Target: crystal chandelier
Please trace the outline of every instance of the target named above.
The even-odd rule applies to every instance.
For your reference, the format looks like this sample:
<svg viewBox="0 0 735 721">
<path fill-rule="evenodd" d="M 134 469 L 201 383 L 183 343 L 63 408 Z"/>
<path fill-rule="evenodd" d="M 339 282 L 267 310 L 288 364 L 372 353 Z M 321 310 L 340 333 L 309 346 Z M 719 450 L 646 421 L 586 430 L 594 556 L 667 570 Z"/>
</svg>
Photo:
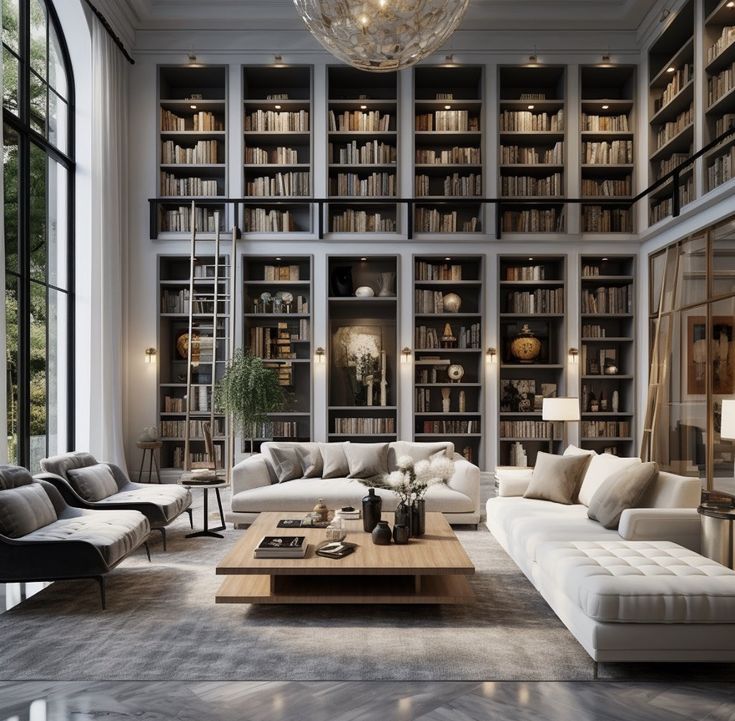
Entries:
<svg viewBox="0 0 735 721">
<path fill-rule="evenodd" d="M 356 68 L 376 72 L 393 71 L 413 65 L 440 48 L 455 30 L 467 10 L 470 0 L 293 0 L 310 33 L 333 55 Z"/>
</svg>

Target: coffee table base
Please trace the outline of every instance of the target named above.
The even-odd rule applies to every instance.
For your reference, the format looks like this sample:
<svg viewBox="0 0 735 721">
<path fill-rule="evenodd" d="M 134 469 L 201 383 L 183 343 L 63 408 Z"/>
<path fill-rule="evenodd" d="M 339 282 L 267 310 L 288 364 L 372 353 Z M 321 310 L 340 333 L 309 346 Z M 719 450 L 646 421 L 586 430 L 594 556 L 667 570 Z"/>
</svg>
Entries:
<svg viewBox="0 0 735 721">
<path fill-rule="evenodd" d="M 247 604 L 464 604 L 473 602 L 475 597 L 466 576 L 460 575 L 426 576 L 385 576 L 369 575 L 351 576 L 335 575 L 313 576 L 291 575 L 233 575 L 227 577 L 216 594 L 216 603 Z"/>
</svg>

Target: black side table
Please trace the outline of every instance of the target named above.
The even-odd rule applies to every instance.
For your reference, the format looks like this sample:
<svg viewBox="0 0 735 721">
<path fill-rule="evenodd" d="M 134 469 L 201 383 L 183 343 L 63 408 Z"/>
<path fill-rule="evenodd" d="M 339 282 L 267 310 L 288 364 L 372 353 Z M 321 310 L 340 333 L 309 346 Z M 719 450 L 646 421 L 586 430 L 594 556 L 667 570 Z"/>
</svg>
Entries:
<svg viewBox="0 0 735 721">
<path fill-rule="evenodd" d="M 218 531 L 226 530 L 226 526 L 220 493 L 220 489 L 228 486 L 230 484 L 217 479 L 210 482 L 200 482 L 192 481 L 189 475 L 185 473 L 179 481 L 180 484 L 192 491 L 198 488 L 203 490 L 204 494 L 203 499 L 203 530 L 197 531 L 186 535 L 186 538 L 205 537 L 224 538 Z M 209 509 L 209 489 L 215 490 L 221 522 L 220 526 L 210 529 L 208 517 Z"/>
<path fill-rule="evenodd" d="M 735 568 L 735 538 L 734 534 L 735 518 L 735 508 L 721 504 L 704 502 L 698 508 L 702 522 L 702 554 L 709 558 L 730 568 Z"/>
</svg>

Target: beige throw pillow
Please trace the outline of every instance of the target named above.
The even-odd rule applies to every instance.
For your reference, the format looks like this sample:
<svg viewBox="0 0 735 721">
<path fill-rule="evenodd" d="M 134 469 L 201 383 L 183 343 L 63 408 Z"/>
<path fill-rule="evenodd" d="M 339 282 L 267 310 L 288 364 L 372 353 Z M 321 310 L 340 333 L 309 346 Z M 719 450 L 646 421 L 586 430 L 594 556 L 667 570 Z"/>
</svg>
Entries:
<svg viewBox="0 0 735 721">
<path fill-rule="evenodd" d="M 631 457 L 622 457 L 607 453 L 593 455 L 585 473 L 579 493 L 579 502 L 589 507 L 595 493 L 608 477 L 629 466 L 641 465 L 641 458 Z"/>
<path fill-rule="evenodd" d="M 658 474 L 658 466 L 654 461 L 628 466 L 615 473 L 606 479 L 595 493 L 588 509 L 588 518 L 597 521 L 606 528 L 613 530 L 618 528 L 622 513 L 625 509 L 637 507 L 646 492 Z"/>
<path fill-rule="evenodd" d="M 301 464 L 304 478 L 318 478 L 322 477 L 323 469 L 323 462 L 322 457 L 317 445 L 313 444 L 311 447 L 303 446 L 296 446 L 295 450 Z"/>
<path fill-rule="evenodd" d="M 323 462 L 322 478 L 344 478 L 348 476 L 349 472 L 349 467 L 345 451 L 346 443 L 319 443 L 319 447 Z"/>
<path fill-rule="evenodd" d="M 345 447 L 345 453 L 348 461 L 350 478 L 370 478 L 388 473 L 388 457 L 389 443 L 354 443 L 346 442 Z"/>
<path fill-rule="evenodd" d="M 523 497 L 548 501 L 561 504 L 570 505 L 575 502 L 583 474 L 590 458 L 585 455 L 560 456 L 538 452 L 530 484 Z"/>
<path fill-rule="evenodd" d="M 295 447 L 291 446 L 279 447 L 281 446 L 270 446 L 270 457 L 279 483 L 287 482 L 302 477 L 302 465 Z"/>
</svg>

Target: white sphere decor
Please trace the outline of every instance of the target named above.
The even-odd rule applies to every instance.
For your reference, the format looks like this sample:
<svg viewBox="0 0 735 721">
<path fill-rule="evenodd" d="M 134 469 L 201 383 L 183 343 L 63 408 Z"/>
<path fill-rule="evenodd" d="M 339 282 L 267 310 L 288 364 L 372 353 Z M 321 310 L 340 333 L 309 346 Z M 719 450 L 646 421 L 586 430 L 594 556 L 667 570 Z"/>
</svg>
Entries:
<svg viewBox="0 0 735 721">
<path fill-rule="evenodd" d="M 460 23 L 469 5 L 469 0 L 294 0 L 294 4 L 312 35 L 335 57 L 359 69 L 378 72 L 394 71 L 411 66 L 434 52 L 444 44 Z"/>
</svg>

